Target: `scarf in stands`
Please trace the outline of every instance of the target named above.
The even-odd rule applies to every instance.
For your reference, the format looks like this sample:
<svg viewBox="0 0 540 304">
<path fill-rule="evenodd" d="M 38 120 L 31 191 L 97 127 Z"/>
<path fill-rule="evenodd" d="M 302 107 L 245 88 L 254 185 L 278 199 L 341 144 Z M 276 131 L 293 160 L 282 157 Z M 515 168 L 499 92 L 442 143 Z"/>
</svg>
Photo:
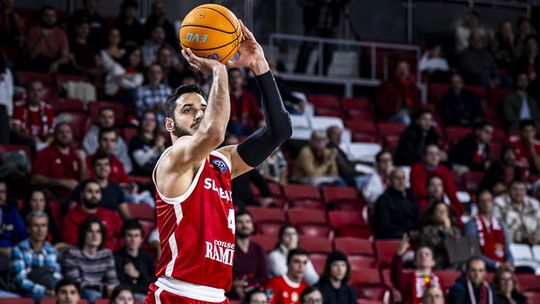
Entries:
<svg viewBox="0 0 540 304">
<path fill-rule="evenodd" d="M 489 285 L 486 281 L 482 282 L 482 283 L 480 287 L 479 297 L 478 302 L 476 298 L 474 287 L 472 283 L 468 278 L 467 280 L 467 287 L 469 298 L 471 304 L 493 304 L 493 296 L 492 291 Z"/>
<path fill-rule="evenodd" d="M 492 217 L 491 222 L 491 226 L 489 229 L 480 215 L 477 215 L 475 219 L 478 230 L 478 237 L 479 241 L 483 254 L 491 259 L 501 263 L 505 262 L 505 238 L 503 230 L 498 220 L 494 217 Z"/>
<path fill-rule="evenodd" d="M 422 303 L 422 298 L 426 289 L 432 286 L 435 286 L 441 288 L 440 282 L 438 276 L 433 273 L 429 276 L 425 276 L 421 274 L 417 271 L 413 272 L 414 278 L 413 303 L 418 304 Z"/>
</svg>

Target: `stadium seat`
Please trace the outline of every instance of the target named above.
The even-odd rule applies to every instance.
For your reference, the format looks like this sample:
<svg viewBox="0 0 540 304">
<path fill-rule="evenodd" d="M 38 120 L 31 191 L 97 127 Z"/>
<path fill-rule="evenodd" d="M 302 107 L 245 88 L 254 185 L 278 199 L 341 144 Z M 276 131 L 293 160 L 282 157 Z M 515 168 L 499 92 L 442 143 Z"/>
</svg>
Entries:
<svg viewBox="0 0 540 304">
<path fill-rule="evenodd" d="M 447 84 L 434 83 L 429 85 L 429 90 L 428 88 L 429 94 L 429 101 L 433 103 L 436 107 L 440 104 L 442 97 L 446 92 L 449 88 L 449 85 Z"/>
<path fill-rule="evenodd" d="M 315 108 L 319 107 L 330 108 L 339 109 L 340 107 L 339 97 L 332 95 L 322 95 L 308 94 L 308 98 L 309 102 L 313 104 Z"/>
<path fill-rule="evenodd" d="M 326 237 L 318 237 L 306 236 L 300 235 L 299 240 L 299 247 L 304 249 L 311 253 L 316 253 L 327 254 L 332 252 L 332 245 L 330 240 Z"/>
<path fill-rule="evenodd" d="M 129 144 L 133 138 L 137 133 L 137 128 L 133 127 L 124 127 L 123 129 L 122 127 L 121 135 L 125 142 L 125 143 L 129 145 Z"/>
<path fill-rule="evenodd" d="M 379 133 L 382 136 L 392 135 L 396 135 L 399 137 L 406 127 L 405 125 L 396 123 L 379 123 L 377 127 L 378 127 Z"/>
<path fill-rule="evenodd" d="M 540 245 L 534 245 L 532 248 L 533 256 L 536 261 L 540 262 Z"/>
<path fill-rule="evenodd" d="M 292 208 L 288 210 L 287 215 L 288 221 L 293 225 L 317 224 L 326 225 L 327 221 L 325 212 L 321 210 L 311 210 L 310 209 L 308 213 L 304 208 Z"/>
<path fill-rule="evenodd" d="M 351 275 L 349 283 L 351 285 L 358 285 L 373 284 L 382 283 L 381 276 L 378 269 L 370 268 L 364 268 L 359 270 L 351 271 Z"/>
<path fill-rule="evenodd" d="M 359 197 L 357 189 L 353 187 L 343 187 L 327 186 L 323 186 L 322 189 L 322 195 L 325 203 L 339 202 L 344 201 L 352 201 L 360 203 L 362 202 Z"/>
<path fill-rule="evenodd" d="M 329 211 L 328 214 L 328 219 L 331 226 L 335 229 L 339 229 L 345 227 L 351 227 L 366 226 L 367 224 L 360 212 L 342 211 Z"/>
<path fill-rule="evenodd" d="M 470 171 L 462 174 L 463 185 L 465 189 L 469 192 L 473 193 L 477 191 L 479 188 L 480 183 L 482 180 L 484 175 L 484 171 Z"/>
<path fill-rule="evenodd" d="M 73 136 L 76 141 L 80 141 L 84 136 L 86 130 L 88 118 L 87 114 L 83 112 L 63 112 L 56 117 L 58 121 L 64 121 L 68 123 L 71 127 L 73 132 Z"/>
<path fill-rule="evenodd" d="M 280 185 L 277 183 L 270 182 L 269 184 L 268 182 L 268 187 L 274 198 L 277 197 L 283 197 L 283 191 Z"/>
<path fill-rule="evenodd" d="M 289 208 L 301 208 L 305 210 L 325 210 L 325 206 L 323 202 L 322 201 L 305 199 L 305 200 L 300 199 L 300 200 L 291 201 L 289 204 Z"/>
<path fill-rule="evenodd" d="M 277 241 L 278 241 L 276 237 L 272 236 L 262 235 L 258 234 L 260 235 L 252 235 L 251 240 L 260 245 L 266 252 L 270 252 L 271 251 L 275 248 Z"/>
<path fill-rule="evenodd" d="M 347 110 L 344 115 L 347 119 L 355 121 L 369 121 L 374 122 L 375 120 L 375 115 L 370 109 L 369 111 L 363 110 Z"/>
<path fill-rule="evenodd" d="M 0 298 L 0 304 L 34 304 L 34 300 L 31 298 Z"/>
<path fill-rule="evenodd" d="M 454 144 L 471 133 L 473 129 L 466 127 L 446 127 L 445 131 L 447 140 L 450 144 Z"/>
<path fill-rule="evenodd" d="M 313 129 L 313 130 L 325 132 L 329 126 L 337 126 L 342 129 L 344 128 L 344 124 L 342 119 L 341 118 L 326 116 L 315 116 L 311 118 L 311 125 Z"/>
<path fill-rule="evenodd" d="M 375 257 L 370 256 L 358 255 L 348 255 L 349 264 L 351 265 L 351 270 L 353 271 L 368 268 L 376 268 L 377 265 Z"/>
<path fill-rule="evenodd" d="M 315 254 L 310 254 L 309 258 L 315 269 L 318 274 L 320 275 L 323 273 L 327 257 L 327 255 L 326 254 L 322 254 L 314 253 Z"/>
<path fill-rule="evenodd" d="M 479 97 L 482 99 L 486 98 L 487 94 L 487 91 L 485 87 L 480 85 L 465 85 L 465 89 L 467 89 L 473 92 Z"/>
<path fill-rule="evenodd" d="M 540 303 L 540 291 L 538 292 L 526 292 L 523 294 L 527 297 L 528 303 Z"/>
<path fill-rule="evenodd" d="M 256 224 L 263 223 L 276 223 L 285 224 L 285 216 L 282 210 L 263 207 L 249 206 L 245 208 L 252 214 L 254 220 Z"/>
<path fill-rule="evenodd" d="M 143 203 L 128 203 L 128 208 L 132 217 L 139 220 L 143 220 L 153 222 L 155 221 L 155 216 L 154 209 L 148 205 Z"/>
<path fill-rule="evenodd" d="M 349 120 L 345 121 L 345 126 L 353 132 L 357 132 L 367 134 L 376 135 L 378 134 L 376 124 L 372 121 L 365 121 L 354 119 L 356 120 Z"/>
<path fill-rule="evenodd" d="M 507 142 L 507 137 L 506 133 L 502 127 L 495 127 L 494 129 L 492 141 L 495 143 L 499 143 L 503 144 Z"/>
<path fill-rule="evenodd" d="M 93 122 L 97 122 L 97 118 L 99 114 L 100 109 L 104 107 L 109 107 L 113 109 L 115 113 L 115 122 L 116 126 L 121 126 L 124 124 L 125 114 L 125 110 L 124 105 L 118 102 L 100 101 L 94 101 L 88 103 L 88 111 L 90 117 Z"/>
<path fill-rule="evenodd" d="M 534 259 L 533 257 L 533 253 L 530 246 L 526 244 L 510 244 L 510 250 L 514 259 L 517 260 L 530 260 Z"/>
<path fill-rule="evenodd" d="M 4 155 L 6 153 L 12 152 L 16 152 L 18 151 L 24 153 L 30 162 L 31 162 L 32 156 L 31 152 L 28 146 L 22 145 L 4 144 L 0 144 L 0 155 Z"/>
<path fill-rule="evenodd" d="M 329 227 L 325 225 L 302 225 L 297 227 L 301 235 L 309 237 L 322 237 L 329 238 L 330 236 L 331 231 Z"/>
<path fill-rule="evenodd" d="M 17 79 L 20 85 L 24 86 L 28 85 L 31 81 L 35 80 L 39 80 L 40 81 L 46 86 L 54 86 L 55 84 L 55 80 L 52 76 L 51 74 L 38 72 L 28 71 L 18 71 L 14 73 L 15 79 Z"/>
<path fill-rule="evenodd" d="M 49 101 L 49 105 L 50 104 L 54 112 L 54 113 L 67 112 L 83 112 L 84 110 L 84 105 L 82 101 L 78 99 L 66 98 L 54 98 L 50 100 Z"/>
<path fill-rule="evenodd" d="M 445 289 L 445 291 L 448 291 L 454 284 L 456 280 L 461 274 L 459 271 L 445 270 L 436 270 L 435 273 L 439 278 L 442 285 Z"/>
<path fill-rule="evenodd" d="M 371 102 L 368 98 L 360 97 L 356 97 L 358 98 L 344 98 L 341 100 L 341 104 L 344 111 L 353 110 L 357 110 L 372 111 L 373 106 Z"/>
<path fill-rule="evenodd" d="M 374 244 L 375 246 L 375 251 L 378 261 L 380 267 L 386 268 L 390 266 L 392 259 L 396 252 L 400 244 L 400 240 L 375 240 Z"/>
<path fill-rule="evenodd" d="M 147 176 L 130 175 L 129 178 L 131 181 L 143 186 L 153 186 L 153 182 L 151 177 Z"/>
<path fill-rule="evenodd" d="M 382 283 L 377 284 L 357 285 L 353 285 L 352 287 L 356 292 L 359 298 L 358 303 L 364 304 L 365 303 L 391 303 L 390 298 L 391 300 L 391 291 L 389 287 Z"/>
<path fill-rule="evenodd" d="M 351 135 L 351 141 L 354 143 L 380 143 L 381 141 L 380 137 L 376 135 L 372 134 L 368 134 L 359 132 L 353 132 Z"/>
<path fill-rule="evenodd" d="M 315 107 L 315 115 L 320 116 L 334 117 L 338 117 L 340 118 L 342 117 L 342 113 L 339 109 L 333 108 L 319 107 Z"/>
<path fill-rule="evenodd" d="M 358 161 L 370 163 L 374 163 L 376 154 L 382 149 L 381 145 L 377 143 L 350 143 L 348 152 L 351 156 L 351 161 Z"/>
<path fill-rule="evenodd" d="M 335 233 L 336 231 L 336 236 L 343 237 L 350 237 L 364 239 L 372 239 L 374 234 L 372 228 L 369 226 L 363 226 L 359 227 L 343 227 L 338 229 L 334 229 Z"/>
<path fill-rule="evenodd" d="M 487 95 L 487 102 L 489 106 L 484 107 L 486 108 L 501 109 L 504 102 L 504 100 L 509 93 L 511 93 L 512 89 L 510 88 L 494 87 L 496 88 L 491 88 Z"/>
<path fill-rule="evenodd" d="M 295 184 L 289 184 L 284 187 L 284 194 L 287 199 L 291 201 L 308 199 L 313 200 L 321 200 L 321 196 L 319 191 L 316 187 L 307 185 Z"/>
<path fill-rule="evenodd" d="M 351 255 L 355 255 L 374 256 L 373 246 L 372 242 L 368 240 L 349 237 L 338 237 L 334 239 L 334 246 L 335 250 L 341 251 L 346 254 L 350 256 Z"/>
<path fill-rule="evenodd" d="M 77 82 L 90 82 L 90 80 L 88 76 L 82 75 L 59 74 L 56 75 L 56 80 L 59 85 L 70 81 Z"/>
<path fill-rule="evenodd" d="M 520 273 L 516 274 L 519 285 L 522 291 L 540 291 L 540 276 L 532 274 L 518 274 Z"/>
<path fill-rule="evenodd" d="M 257 226 L 257 230 L 259 234 L 261 234 L 274 237 L 276 239 L 278 238 L 279 232 L 280 229 L 282 225 L 281 224 L 273 223 L 259 223 L 255 226 Z"/>
</svg>

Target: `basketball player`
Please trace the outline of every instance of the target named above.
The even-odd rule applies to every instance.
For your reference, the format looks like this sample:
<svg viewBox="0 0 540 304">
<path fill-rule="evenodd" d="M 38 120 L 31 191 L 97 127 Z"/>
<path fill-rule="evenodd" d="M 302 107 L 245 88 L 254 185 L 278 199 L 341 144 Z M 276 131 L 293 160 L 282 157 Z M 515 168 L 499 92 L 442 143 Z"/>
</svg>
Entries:
<svg viewBox="0 0 540 304">
<path fill-rule="evenodd" d="M 244 39 L 239 49 L 240 55 L 236 61 L 228 63 L 233 67 L 249 67 L 254 74 L 263 98 L 262 108 L 265 115 L 266 126 L 258 130 L 238 145 L 227 146 L 215 150 L 223 141 L 230 113 L 227 70 L 225 66 L 217 61 L 198 57 L 189 49 L 182 52 L 190 65 L 214 78 L 207 101 L 198 85 L 185 85 L 176 89 L 167 99 L 165 128 L 171 135 L 173 145 L 164 151 L 154 170 L 153 178 L 157 191 L 157 221 L 162 252 L 156 273 L 157 281 L 150 285 L 146 304 L 177 303 L 202 304 L 207 303 L 229 303 L 224 294 L 230 289 L 232 281 L 232 265 L 235 246 L 235 214 L 231 197 L 231 180 L 257 166 L 278 146 L 288 140 L 292 132 L 289 118 L 261 47 L 247 28 L 241 23 Z"/>
</svg>

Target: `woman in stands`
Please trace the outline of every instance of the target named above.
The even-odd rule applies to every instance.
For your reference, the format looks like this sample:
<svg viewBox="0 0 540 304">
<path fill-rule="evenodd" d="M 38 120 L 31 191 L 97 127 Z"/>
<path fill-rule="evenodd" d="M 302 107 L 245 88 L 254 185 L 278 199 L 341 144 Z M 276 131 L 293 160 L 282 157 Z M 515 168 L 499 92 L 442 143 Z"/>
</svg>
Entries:
<svg viewBox="0 0 540 304">
<path fill-rule="evenodd" d="M 347 283 L 350 277 L 351 268 L 346 255 L 338 251 L 333 251 L 327 258 L 324 270 L 319 282 L 317 285 L 322 294 L 323 298 L 325 304 L 356 304 L 356 293 Z"/>
<path fill-rule="evenodd" d="M 144 78 L 142 63 L 141 51 L 136 45 L 127 47 L 124 55 L 120 61 L 120 64 L 115 64 L 113 69 L 108 72 L 105 81 L 105 94 L 108 96 L 116 97 L 121 101 L 128 104 L 132 103 L 134 99 L 135 90 L 142 85 Z"/>
<path fill-rule="evenodd" d="M 158 126 L 157 117 L 154 111 L 145 111 L 140 119 L 137 134 L 133 138 L 129 144 L 129 154 L 133 163 L 133 174 L 147 176 L 151 176 L 153 170 L 158 159 L 165 148 L 165 139 L 162 135 Z"/>
<path fill-rule="evenodd" d="M 246 296 L 243 302 L 243 304 L 265 304 L 269 303 L 269 299 L 264 289 L 254 289 L 246 294 Z"/>
<path fill-rule="evenodd" d="M 295 226 L 289 225 L 285 225 L 280 228 L 279 235 L 279 239 L 275 249 L 269 253 L 268 257 L 270 277 L 284 275 L 287 271 L 287 255 L 290 250 L 298 248 L 298 232 Z M 319 276 L 314 268 L 312 263 L 308 259 L 308 262 L 304 279 L 308 285 L 312 285 L 318 282 Z"/>
<path fill-rule="evenodd" d="M 129 287 L 121 285 L 120 285 L 115 288 L 111 294 L 110 300 L 109 304 L 135 304 L 133 292 L 132 291 Z"/>
<path fill-rule="evenodd" d="M 109 31 L 107 41 L 107 46 L 103 49 L 100 52 L 103 65 L 104 72 L 108 73 L 114 69 L 115 65 L 120 65 L 122 59 L 125 54 L 126 50 L 120 46 L 121 44 L 121 36 L 120 31 L 116 28 L 111 28 Z"/>
<path fill-rule="evenodd" d="M 26 219 L 26 217 L 30 212 L 37 211 L 43 211 L 48 215 L 49 219 L 49 233 L 48 240 L 51 244 L 55 244 L 56 249 L 62 248 L 67 245 L 64 243 L 59 243 L 61 239 L 60 233 L 56 224 L 55 219 L 51 211 L 51 204 L 48 198 L 46 192 L 42 189 L 38 188 L 32 190 L 30 194 L 29 199 L 24 202 L 22 213 L 23 219 Z"/>
<path fill-rule="evenodd" d="M 527 297 L 521 293 L 520 293 L 516 276 L 512 269 L 504 265 L 502 265 L 497 271 L 495 275 L 493 283 L 496 294 L 495 299 L 496 299 L 495 303 L 506 304 L 523 304 L 527 303 Z"/>
</svg>

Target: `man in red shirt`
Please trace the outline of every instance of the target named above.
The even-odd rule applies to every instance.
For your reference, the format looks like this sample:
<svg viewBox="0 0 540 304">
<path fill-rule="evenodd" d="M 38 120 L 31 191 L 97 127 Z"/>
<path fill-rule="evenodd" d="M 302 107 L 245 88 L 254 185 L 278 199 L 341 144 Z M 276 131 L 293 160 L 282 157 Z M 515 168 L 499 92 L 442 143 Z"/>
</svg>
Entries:
<svg viewBox="0 0 540 304">
<path fill-rule="evenodd" d="M 54 130 L 54 140 L 49 146 L 38 153 L 34 161 L 32 178 L 31 183 L 35 185 L 46 187 L 54 193 L 59 199 L 63 200 L 69 198 L 73 189 L 77 186 L 78 182 L 87 178 L 88 174 L 85 163 L 86 155 L 82 150 L 75 150 L 70 146 L 73 142 L 73 135 L 71 127 L 66 123 L 59 123 Z"/>
<path fill-rule="evenodd" d="M 437 175 L 442 179 L 445 192 L 451 203 L 450 207 L 454 212 L 458 220 L 465 211 L 463 206 L 457 197 L 457 191 L 453 181 L 451 171 L 445 166 L 440 163 L 440 150 L 438 146 L 434 144 L 430 144 L 425 147 L 423 152 L 422 161 L 413 165 L 411 168 L 410 179 L 411 188 L 414 198 L 418 201 L 425 199 L 427 195 L 427 181 L 430 176 Z"/>
<path fill-rule="evenodd" d="M 230 132 L 236 135 L 245 135 L 249 134 L 258 127 L 261 126 L 263 116 L 260 110 L 254 95 L 244 88 L 245 80 L 244 71 L 238 68 L 229 69 L 230 96 L 231 106 L 231 113 L 228 127 Z"/>
<path fill-rule="evenodd" d="M 296 304 L 300 303 L 300 295 L 307 286 L 303 279 L 305 274 L 308 257 L 308 252 L 302 249 L 299 248 L 289 251 L 287 259 L 288 270 L 286 274 L 270 279 L 265 287 L 273 292 L 272 299 L 270 303 L 275 304 Z"/>
<path fill-rule="evenodd" d="M 44 102 L 43 99 L 45 93 L 45 89 L 42 83 L 36 80 L 29 83 L 27 87 L 28 98 L 26 102 L 22 101 L 15 104 L 12 119 L 12 136 L 15 143 L 28 145 L 33 148 L 38 148 L 48 145 L 52 140 L 52 134 L 55 122 L 54 113 L 50 105 Z"/>
<path fill-rule="evenodd" d="M 118 212 L 106 209 L 99 206 L 101 199 L 101 188 L 97 180 L 90 179 L 83 182 L 82 187 L 82 191 L 80 195 L 80 203 L 69 211 L 64 220 L 62 228 L 62 235 L 64 242 L 73 245 L 77 245 L 77 234 L 78 228 L 82 222 L 90 216 L 94 216 L 100 219 L 105 224 L 107 233 L 107 238 L 105 242 L 105 247 L 112 250 L 117 249 L 117 242 L 121 237 L 121 230 L 123 223 Z"/>
<path fill-rule="evenodd" d="M 87 161 L 87 165 L 90 176 L 93 178 L 95 177 L 95 172 L 94 172 L 91 164 L 93 159 L 95 155 L 102 154 L 108 155 L 110 160 L 111 171 L 108 178 L 110 181 L 124 185 L 128 184 L 130 182 L 127 174 L 122 163 L 114 154 L 116 150 L 118 136 L 114 128 L 102 128 L 99 133 L 98 138 L 99 143 L 99 147 L 95 154 L 88 157 Z"/>
<path fill-rule="evenodd" d="M 520 122 L 520 134 L 519 138 L 511 138 L 510 141 L 516 150 L 516 163 L 519 167 L 527 169 L 533 174 L 540 174 L 540 142 L 536 138 L 535 122 L 532 120 L 524 120 Z"/>
</svg>

